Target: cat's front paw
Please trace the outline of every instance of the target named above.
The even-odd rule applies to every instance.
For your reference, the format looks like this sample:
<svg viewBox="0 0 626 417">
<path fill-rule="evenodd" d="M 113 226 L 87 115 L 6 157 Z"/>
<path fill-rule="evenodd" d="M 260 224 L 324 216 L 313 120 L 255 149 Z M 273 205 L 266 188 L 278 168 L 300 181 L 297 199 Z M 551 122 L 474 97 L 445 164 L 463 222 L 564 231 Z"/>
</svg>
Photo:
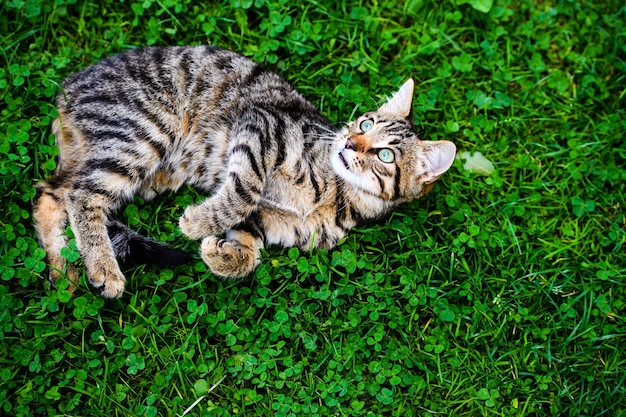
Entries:
<svg viewBox="0 0 626 417">
<path fill-rule="evenodd" d="M 187 206 L 183 215 L 179 220 L 179 226 L 181 230 L 189 239 L 196 240 L 211 234 L 205 230 L 206 226 L 204 221 L 200 214 L 201 210 L 197 205 Z"/>
<path fill-rule="evenodd" d="M 204 239 L 201 246 L 201 257 L 215 275 L 225 278 L 238 279 L 245 277 L 255 270 L 259 262 L 257 252 L 252 248 L 242 246 L 235 241 L 230 241 L 213 236 Z"/>
</svg>

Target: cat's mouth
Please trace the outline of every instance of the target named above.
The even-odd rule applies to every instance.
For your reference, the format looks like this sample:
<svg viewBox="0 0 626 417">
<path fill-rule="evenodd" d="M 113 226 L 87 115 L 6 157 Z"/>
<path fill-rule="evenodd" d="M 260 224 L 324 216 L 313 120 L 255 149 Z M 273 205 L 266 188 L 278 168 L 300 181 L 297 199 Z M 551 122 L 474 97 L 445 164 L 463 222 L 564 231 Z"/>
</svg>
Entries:
<svg viewBox="0 0 626 417">
<path fill-rule="evenodd" d="M 348 162 L 345 158 L 343 154 L 343 152 L 339 152 L 338 156 L 339 156 L 340 161 L 343 163 L 344 167 L 348 170 L 350 170 L 350 167 Z"/>
</svg>

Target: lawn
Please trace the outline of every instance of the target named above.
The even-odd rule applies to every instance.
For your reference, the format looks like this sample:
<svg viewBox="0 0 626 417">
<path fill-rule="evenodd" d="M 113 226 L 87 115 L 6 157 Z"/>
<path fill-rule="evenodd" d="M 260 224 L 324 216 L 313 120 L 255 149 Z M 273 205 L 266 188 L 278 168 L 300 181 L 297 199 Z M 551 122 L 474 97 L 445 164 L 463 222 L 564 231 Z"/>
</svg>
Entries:
<svg viewBox="0 0 626 417">
<path fill-rule="evenodd" d="M 626 7 L 622 1 L 446 0 L 337 1 L 237 0 L 207 2 L 164 0 L 44 0 L 4 0 L 0 10 L 0 415 L 14 416 L 626 416 Z M 330 119 L 341 123 L 382 103 L 409 76 L 416 80 L 414 111 L 417 125 L 426 138 L 451 140 L 473 160 L 485 157 L 480 170 L 459 159 L 426 198 L 404 206 L 383 223 L 352 231 L 336 249 L 308 252 L 269 247 L 254 278 L 240 282 L 224 282 L 213 277 L 197 255 L 190 264 L 171 270 L 140 266 L 126 270 L 128 289 L 121 300 L 103 300 L 83 285 L 71 298 L 65 288 L 51 289 L 30 216 L 35 183 L 54 171 L 57 152 L 51 132 L 55 98 L 63 77 L 131 46 L 207 43 L 227 47 L 272 67 L 302 91 Z M 185 207 L 203 197 L 186 188 L 147 203 L 137 199 L 118 215 L 135 230 L 196 254 L 199 246 L 183 237 L 176 224 Z M 77 258 L 74 241 L 62 254 L 71 261 Z"/>
</svg>

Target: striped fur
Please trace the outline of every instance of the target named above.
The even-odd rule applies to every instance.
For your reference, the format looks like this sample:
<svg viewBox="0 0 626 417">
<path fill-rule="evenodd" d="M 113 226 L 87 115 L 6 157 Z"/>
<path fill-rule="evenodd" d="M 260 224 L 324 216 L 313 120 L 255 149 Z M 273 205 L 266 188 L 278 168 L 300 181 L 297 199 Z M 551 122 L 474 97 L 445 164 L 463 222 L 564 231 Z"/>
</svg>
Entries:
<svg viewBox="0 0 626 417">
<path fill-rule="evenodd" d="M 124 246 L 124 235 L 134 239 L 138 236 L 122 229 L 108 217 L 136 194 L 148 199 L 165 190 L 174 190 L 187 183 L 209 195 L 203 202 L 187 207 L 180 221 L 181 230 L 191 239 L 203 239 L 200 255 L 217 277 L 243 278 L 258 266 L 261 247 L 272 244 L 304 248 L 333 246 L 355 225 L 381 218 L 397 205 L 422 196 L 453 162 L 455 151 L 453 143 L 421 141 L 414 132 L 410 114 L 413 80 L 407 81 L 399 91 L 377 111 L 364 115 L 339 130 L 286 81 L 264 67 L 230 51 L 208 46 L 134 49 L 105 60 L 67 78 L 57 102 L 59 116 L 53 127 L 60 153 L 57 170 L 48 181 L 40 183 L 33 213 L 41 244 L 47 252 L 52 281 L 65 274 L 72 284 L 78 281 L 79 271 L 60 256 L 60 249 L 68 244 L 63 229 L 70 222 L 91 284 L 106 297 L 120 297 L 126 281 L 115 258 Z M 160 245 L 157 256 L 164 256 Z"/>
</svg>

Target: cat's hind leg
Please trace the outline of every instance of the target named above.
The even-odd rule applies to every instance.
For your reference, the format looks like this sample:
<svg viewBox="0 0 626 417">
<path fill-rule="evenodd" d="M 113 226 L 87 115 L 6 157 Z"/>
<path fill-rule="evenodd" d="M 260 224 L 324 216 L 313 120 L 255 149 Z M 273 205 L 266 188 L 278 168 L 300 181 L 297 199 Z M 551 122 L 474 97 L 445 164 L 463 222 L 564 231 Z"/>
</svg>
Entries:
<svg viewBox="0 0 626 417">
<path fill-rule="evenodd" d="M 259 264 L 260 250 L 263 246 L 262 239 L 249 232 L 240 230 L 228 230 L 225 239 L 221 239 L 215 236 L 210 236 L 204 239 L 202 243 L 200 252 L 203 260 L 207 264 L 214 275 L 224 278 L 239 279 L 244 278 L 254 271 Z"/>
<path fill-rule="evenodd" d="M 68 245 L 68 239 L 65 233 L 65 228 L 68 222 L 68 216 L 62 194 L 59 190 L 51 185 L 55 181 L 54 177 L 50 182 L 43 182 L 36 185 L 37 195 L 34 202 L 33 219 L 40 243 L 46 252 L 46 255 L 49 267 L 49 279 L 54 285 L 57 280 L 63 276 L 67 277 L 68 283 L 68 291 L 73 292 L 79 283 L 79 275 L 78 271 L 74 265 L 61 256 L 61 250 Z"/>
<path fill-rule="evenodd" d="M 107 216 L 109 211 L 117 206 L 117 200 L 112 193 L 102 189 L 74 187 L 66 193 L 66 204 L 70 223 L 75 236 L 77 246 L 86 269 L 89 282 L 103 297 L 110 298 L 121 297 L 125 284 L 125 278 L 121 271 L 117 261 L 113 246 L 108 234 L 107 227 L 108 220 Z"/>
</svg>

